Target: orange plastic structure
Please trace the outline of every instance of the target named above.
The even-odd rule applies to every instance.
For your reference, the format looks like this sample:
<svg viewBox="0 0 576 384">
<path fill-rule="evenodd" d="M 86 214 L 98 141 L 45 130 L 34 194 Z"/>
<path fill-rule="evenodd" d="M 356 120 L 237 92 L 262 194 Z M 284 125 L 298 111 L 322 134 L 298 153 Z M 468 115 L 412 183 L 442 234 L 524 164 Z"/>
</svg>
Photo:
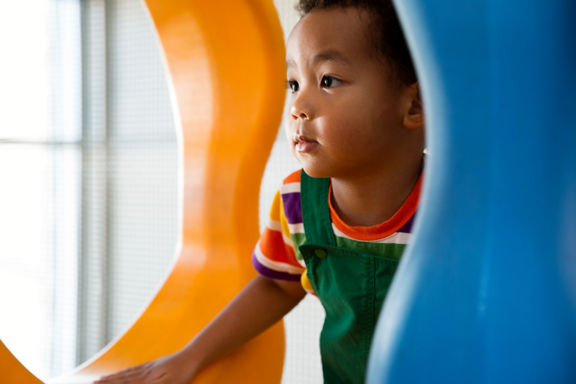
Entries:
<svg viewBox="0 0 576 384">
<path fill-rule="evenodd" d="M 156 358 L 180 349 L 205 325 L 211 320 L 254 274 L 250 262 L 250 255 L 258 235 L 258 200 L 260 180 L 279 124 L 283 106 L 285 73 L 283 36 L 272 0 L 197 1 L 193 0 L 146 0 L 163 46 L 171 76 L 182 128 L 183 220 L 182 250 L 171 274 L 148 308 L 128 331 L 99 355 L 69 375 L 56 379 L 50 383 L 86 383 L 95 377 Z M 280 383 L 284 349 L 282 325 L 277 325 L 246 346 L 203 371 L 194 383 Z M 0 343 L 0 383 L 7 384 L 41 383 Z"/>
</svg>

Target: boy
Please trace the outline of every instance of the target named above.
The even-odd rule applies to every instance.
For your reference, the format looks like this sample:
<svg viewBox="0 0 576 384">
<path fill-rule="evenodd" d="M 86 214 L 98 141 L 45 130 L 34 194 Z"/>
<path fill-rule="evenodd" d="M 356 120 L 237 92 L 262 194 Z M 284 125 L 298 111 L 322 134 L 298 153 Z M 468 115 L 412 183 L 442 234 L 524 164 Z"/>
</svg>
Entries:
<svg viewBox="0 0 576 384">
<path fill-rule="evenodd" d="M 288 85 L 290 92 L 286 131 L 293 152 L 304 168 L 286 179 L 273 204 L 270 221 L 254 251 L 253 262 L 260 274 L 198 335 L 179 352 L 102 379 L 96 383 L 152 383 L 187 384 L 200 369 L 243 344 L 279 320 L 301 301 L 307 290 L 317 295 L 327 312 L 320 342 L 325 383 L 360 383 L 364 381 L 367 359 L 377 317 L 408 235 L 419 196 L 424 147 L 423 112 L 413 67 L 400 28 L 390 1 L 300 0 L 299 8 L 303 16 L 288 38 L 287 47 Z"/>
</svg>

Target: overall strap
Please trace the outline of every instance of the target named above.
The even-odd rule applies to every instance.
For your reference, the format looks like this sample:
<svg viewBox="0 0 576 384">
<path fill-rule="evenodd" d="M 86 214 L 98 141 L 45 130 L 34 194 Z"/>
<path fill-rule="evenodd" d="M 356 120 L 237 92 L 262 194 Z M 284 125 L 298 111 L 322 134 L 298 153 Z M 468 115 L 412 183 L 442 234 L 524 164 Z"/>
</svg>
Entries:
<svg viewBox="0 0 576 384">
<path fill-rule="evenodd" d="M 301 175 L 301 196 L 302 214 L 304 227 L 307 243 L 320 244 L 331 246 L 336 246 L 336 242 L 331 222 L 329 205 L 328 201 L 329 197 L 330 178 L 315 178 L 308 176 L 303 169 Z"/>
</svg>

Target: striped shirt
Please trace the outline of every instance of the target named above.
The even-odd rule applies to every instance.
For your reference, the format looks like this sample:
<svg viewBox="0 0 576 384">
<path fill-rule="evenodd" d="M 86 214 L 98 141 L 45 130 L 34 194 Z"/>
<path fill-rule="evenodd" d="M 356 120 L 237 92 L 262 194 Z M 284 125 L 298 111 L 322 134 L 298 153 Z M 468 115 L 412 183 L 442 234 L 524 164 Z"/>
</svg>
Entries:
<svg viewBox="0 0 576 384">
<path fill-rule="evenodd" d="M 304 287 L 310 291 L 310 286 L 305 280 L 305 273 L 306 268 L 303 258 L 298 249 L 306 241 L 302 215 L 300 196 L 300 183 L 301 169 L 287 177 L 273 199 L 268 222 L 256 246 L 252 256 L 253 265 L 260 274 L 268 278 L 292 281 L 299 281 L 302 277 Z M 349 226 L 339 217 L 331 203 L 328 194 L 331 220 L 337 246 L 391 258 L 400 258 L 404 249 L 410 238 L 411 229 L 419 198 L 422 177 L 421 176 L 413 190 L 403 204 L 391 218 L 378 225 L 366 227 Z"/>
</svg>

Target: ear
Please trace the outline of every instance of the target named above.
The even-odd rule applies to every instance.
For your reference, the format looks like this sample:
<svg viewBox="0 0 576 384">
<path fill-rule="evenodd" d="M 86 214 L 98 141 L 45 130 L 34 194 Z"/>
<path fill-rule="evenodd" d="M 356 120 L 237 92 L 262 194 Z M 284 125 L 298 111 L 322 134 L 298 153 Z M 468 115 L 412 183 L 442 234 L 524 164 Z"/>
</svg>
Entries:
<svg viewBox="0 0 576 384">
<path fill-rule="evenodd" d="M 425 123 L 423 106 L 420 94 L 418 83 L 415 83 L 406 88 L 407 96 L 407 101 L 408 105 L 403 119 L 403 124 L 406 128 L 411 129 L 419 129 L 423 128 Z"/>
</svg>

